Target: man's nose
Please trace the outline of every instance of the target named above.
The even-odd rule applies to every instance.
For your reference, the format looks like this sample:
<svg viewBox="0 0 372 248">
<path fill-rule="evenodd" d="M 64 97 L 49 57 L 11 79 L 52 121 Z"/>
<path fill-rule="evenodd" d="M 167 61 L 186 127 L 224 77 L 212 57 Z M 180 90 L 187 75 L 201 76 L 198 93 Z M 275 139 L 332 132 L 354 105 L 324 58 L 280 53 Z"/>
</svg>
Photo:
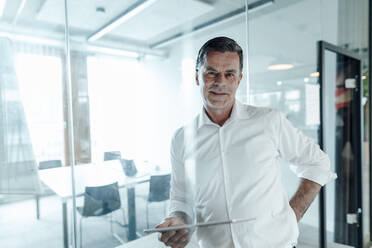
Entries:
<svg viewBox="0 0 372 248">
<path fill-rule="evenodd" d="M 225 79 L 222 73 L 218 73 L 216 74 L 215 83 L 221 84 L 219 83 L 224 83 Z"/>
</svg>

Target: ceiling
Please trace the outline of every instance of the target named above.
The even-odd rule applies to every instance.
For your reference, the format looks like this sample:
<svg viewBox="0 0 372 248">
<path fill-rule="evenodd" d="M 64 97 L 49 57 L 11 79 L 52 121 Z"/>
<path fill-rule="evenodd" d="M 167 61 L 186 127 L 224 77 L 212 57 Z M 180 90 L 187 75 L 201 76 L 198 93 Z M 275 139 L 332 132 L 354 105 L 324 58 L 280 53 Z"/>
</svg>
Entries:
<svg viewBox="0 0 372 248">
<path fill-rule="evenodd" d="M 147 8 L 140 12 L 99 39 L 99 43 L 107 42 L 112 44 L 118 41 L 139 47 L 149 47 L 153 44 L 190 29 L 195 26 L 199 25 L 230 12 L 245 6 L 245 0 L 153 0 L 153 3 Z M 23 10 L 21 7 L 22 0 L 7 0 L 3 15 L 0 19 L 0 30 L 16 32 L 27 32 L 36 35 L 54 37 L 63 37 L 65 16 L 64 15 L 64 0 L 23 0 L 25 3 Z M 74 1 L 70 0 L 68 3 L 68 13 L 70 33 L 71 38 L 80 41 L 85 41 L 88 37 L 113 20 L 135 4 L 139 2 L 147 2 L 144 0 L 128 0 L 124 1 L 114 0 L 84 0 Z M 95 10 L 99 7 L 104 8 L 104 12 Z M 251 0 L 250 4 L 259 0 Z"/>
</svg>

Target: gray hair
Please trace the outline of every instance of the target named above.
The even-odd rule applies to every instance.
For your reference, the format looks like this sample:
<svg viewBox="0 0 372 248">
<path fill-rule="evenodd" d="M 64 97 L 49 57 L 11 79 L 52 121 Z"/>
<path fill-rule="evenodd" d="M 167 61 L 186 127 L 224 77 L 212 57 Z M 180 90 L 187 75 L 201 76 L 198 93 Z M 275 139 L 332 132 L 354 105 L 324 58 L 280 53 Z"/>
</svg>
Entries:
<svg viewBox="0 0 372 248">
<path fill-rule="evenodd" d="M 240 60 L 240 72 L 242 72 L 243 66 L 243 53 L 242 49 L 236 42 L 236 41 L 230 38 L 226 37 L 217 37 L 208 41 L 200 48 L 197 59 L 196 64 L 196 68 L 198 71 L 200 67 L 204 64 L 206 56 L 207 55 L 209 51 L 228 52 L 237 52 L 238 55 Z"/>
</svg>

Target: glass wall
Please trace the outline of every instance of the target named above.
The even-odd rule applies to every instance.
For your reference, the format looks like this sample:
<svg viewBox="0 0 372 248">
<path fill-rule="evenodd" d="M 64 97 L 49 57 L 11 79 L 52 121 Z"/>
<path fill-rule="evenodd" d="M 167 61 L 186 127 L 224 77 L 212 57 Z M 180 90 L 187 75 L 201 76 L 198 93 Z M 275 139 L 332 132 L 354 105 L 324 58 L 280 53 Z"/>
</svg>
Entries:
<svg viewBox="0 0 372 248">
<path fill-rule="evenodd" d="M 113 246 L 139 238 L 144 235 L 143 229 L 156 226 L 166 217 L 169 201 L 167 195 L 163 196 L 169 185 L 171 168 L 169 155 L 171 140 L 176 129 L 193 119 L 203 109 L 199 91 L 195 81 L 195 66 L 197 53 L 201 45 L 211 38 L 222 35 L 232 37 L 247 51 L 245 1 L 192 1 L 126 1 L 114 3 L 110 1 L 103 1 L 95 3 L 69 1 L 68 11 L 71 47 L 72 81 L 72 94 L 85 95 L 89 106 L 86 112 L 80 112 L 73 121 L 75 127 L 86 126 L 90 130 L 87 139 L 91 153 L 90 161 L 86 164 L 77 163 L 75 167 L 76 173 L 76 193 L 84 191 L 80 184 L 86 180 L 88 186 L 98 186 L 118 181 L 121 207 L 125 212 L 115 211 L 113 217 L 113 228 L 119 239 L 113 238 L 107 230 L 110 224 L 103 219 L 83 218 L 82 237 L 78 236 L 78 242 L 90 247 Z M 239 97 L 242 101 L 247 102 L 247 78 L 246 74 L 239 88 Z M 85 206 L 87 197 L 76 197 L 77 206 Z M 76 217 L 79 231 L 80 220 L 83 213 L 78 211 Z M 104 181 L 97 173 L 106 175 Z M 156 186 L 156 180 L 161 181 L 160 186 Z M 94 174 L 95 181 L 88 178 Z M 83 14 L 76 10 L 85 10 Z M 95 20 L 87 23 L 86 19 Z M 73 61 L 78 57 L 80 62 Z M 86 43 L 80 44 L 81 39 Z M 245 72 L 247 67 L 244 60 Z"/>
<path fill-rule="evenodd" d="M 243 103 L 279 109 L 291 123 L 318 142 L 320 119 L 320 102 L 317 62 L 317 41 L 322 40 L 365 54 L 366 41 L 356 39 L 361 33 L 351 33 L 352 27 L 342 17 L 347 14 L 350 21 L 367 7 L 349 8 L 344 0 L 275 0 L 232 0 L 228 1 L 208 0 L 144 0 L 112 1 L 106 0 L 84 1 L 24 1 L 0 1 L 0 50 L 1 134 L 2 140 L 0 161 L 0 227 L 9 227 L 0 232 L 0 247 L 25 247 L 31 244 L 40 247 L 114 247 L 144 238 L 150 242 L 157 242 L 157 236 L 144 234 L 144 229 L 151 228 L 162 222 L 168 213 L 171 165 L 170 158 L 171 141 L 175 131 L 195 118 L 202 110 L 203 104 L 195 77 L 195 69 L 198 50 L 209 39 L 219 36 L 229 36 L 238 42 L 244 50 L 243 75 L 237 93 L 237 99 Z M 319 199 L 316 198 L 300 223 L 300 235 L 298 247 L 319 247 Z M 295 193 L 300 180 L 291 172 L 291 165 L 280 160 L 281 176 L 289 198 Z M 333 242 L 333 222 L 335 205 L 334 182 L 326 187 L 328 242 Z M 368 146 L 369 135 L 365 134 L 365 146 Z M 194 234 L 190 247 L 196 243 Z M 368 171 L 368 161 L 363 168 Z M 364 19 L 358 24 L 366 25 Z M 69 49 L 65 52 L 67 41 Z"/>
<path fill-rule="evenodd" d="M 65 64 L 64 39 L 64 23 L 58 24 L 49 19 L 41 10 L 42 1 L 0 1 L 0 130 L 0 222 L 0 247 L 16 247 L 37 246 L 44 243 L 51 247 L 57 247 L 61 245 L 62 235 L 62 222 L 59 198 L 55 196 L 51 189 L 41 182 L 41 171 L 49 167 L 60 167 L 66 165 L 66 145 L 68 141 L 65 134 L 66 119 L 65 112 L 66 101 L 64 93 Z M 64 11 L 63 7 L 53 9 L 55 13 L 63 15 Z"/>
<path fill-rule="evenodd" d="M 254 105 L 273 107 L 281 110 L 295 127 L 299 128 L 306 135 L 317 141 L 320 121 L 319 88 L 317 75 L 317 55 L 316 42 L 321 39 L 323 34 L 322 11 L 329 11 L 328 15 L 332 21 L 337 15 L 331 8 L 324 9 L 327 6 L 322 6 L 321 1 L 299 1 L 292 4 L 277 3 L 267 10 L 269 14 L 262 15 L 256 14 L 250 15 L 249 24 L 249 55 L 250 77 L 250 102 Z M 319 201 L 317 196 L 300 223 L 300 244 L 318 246 L 319 242 Z M 290 198 L 295 193 L 300 180 L 291 172 L 289 163 L 281 160 L 282 175 Z M 327 30 L 328 39 L 335 40 L 336 33 L 335 26 Z M 334 201 L 330 200 L 329 208 L 334 208 Z"/>
<path fill-rule="evenodd" d="M 318 63 L 317 59 L 318 55 L 317 42 L 323 40 L 340 47 L 348 49 L 363 58 L 363 62 L 366 63 L 368 47 L 367 38 L 367 1 L 361 1 L 354 5 L 347 1 L 309 1 L 303 0 L 291 4 L 279 1 L 271 8 L 267 8 L 267 14 L 255 14 L 249 15 L 249 63 L 250 81 L 249 88 L 250 104 L 279 108 L 294 125 L 314 140 L 318 140 L 320 119 L 319 104 Z M 317 197 L 300 223 L 300 245 L 317 245 L 319 241 L 319 201 Z M 335 210 L 337 206 L 335 195 L 335 183 L 343 179 L 339 178 L 326 186 L 326 214 L 327 242 L 331 243 L 335 242 L 339 243 L 335 238 Z M 364 148 L 363 163 L 364 213 L 363 217 L 364 231 L 363 237 L 367 243 L 368 233 L 367 229 L 369 197 L 367 193 L 369 188 L 368 171 L 368 149 Z M 282 162 L 282 172 L 289 195 L 294 193 L 298 184 L 298 180 L 289 169 L 288 163 Z M 364 146 L 368 147 L 368 124 L 364 125 L 365 141 Z M 323 124 L 329 129 L 330 122 L 325 119 Z M 331 157 L 333 171 L 336 171 L 335 162 Z M 366 113 L 367 105 L 364 97 L 363 108 Z M 364 95 L 368 89 L 365 84 Z M 332 138 L 332 132 L 326 135 Z M 363 121 L 368 121 L 367 114 Z M 363 74 L 368 67 L 364 66 Z M 367 80 L 365 75 L 362 80 Z"/>
</svg>

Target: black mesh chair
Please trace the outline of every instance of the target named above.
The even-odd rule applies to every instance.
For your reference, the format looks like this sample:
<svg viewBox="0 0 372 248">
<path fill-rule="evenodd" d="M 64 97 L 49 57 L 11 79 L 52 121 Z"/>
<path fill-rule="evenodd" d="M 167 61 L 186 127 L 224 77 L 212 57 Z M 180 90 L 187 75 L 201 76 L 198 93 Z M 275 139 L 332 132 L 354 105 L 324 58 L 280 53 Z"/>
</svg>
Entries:
<svg viewBox="0 0 372 248">
<path fill-rule="evenodd" d="M 38 169 L 40 170 L 49 169 L 53 168 L 62 167 L 62 161 L 60 160 L 49 160 L 45 161 L 40 161 L 39 164 Z M 36 204 L 36 215 L 37 219 L 40 219 L 40 196 L 42 196 L 38 194 L 35 198 Z M 42 185 L 42 192 L 44 195 L 47 194 L 52 194 L 51 190 L 45 185 Z"/>
<path fill-rule="evenodd" d="M 117 210 L 122 210 L 123 217 L 124 223 L 119 226 L 126 226 L 125 214 L 124 210 L 121 206 L 121 201 L 119 191 L 118 184 L 117 182 L 107 185 L 91 187 L 86 187 L 84 195 L 84 205 L 81 207 L 77 207 L 77 211 L 81 216 L 79 225 L 80 235 L 80 246 L 81 248 L 83 243 L 82 224 L 83 218 L 104 216 L 110 213 L 110 229 L 112 234 L 119 242 L 124 243 L 124 241 L 114 232 L 113 227 L 112 213 Z"/>
<path fill-rule="evenodd" d="M 121 155 L 120 151 L 107 151 L 109 152 L 104 152 L 104 161 L 114 160 L 118 160 L 121 159 Z"/>
<path fill-rule="evenodd" d="M 149 192 L 146 205 L 146 212 L 147 228 L 149 228 L 149 220 L 148 207 L 150 203 L 157 202 L 164 202 L 170 199 L 170 182 L 171 176 L 170 174 L 166 174 L 164 175 L 154 175 L 150 177 L 149 190 Z M 166 214 L 166 204 L 164 204 L 164 217 Z"/>
</svg>

